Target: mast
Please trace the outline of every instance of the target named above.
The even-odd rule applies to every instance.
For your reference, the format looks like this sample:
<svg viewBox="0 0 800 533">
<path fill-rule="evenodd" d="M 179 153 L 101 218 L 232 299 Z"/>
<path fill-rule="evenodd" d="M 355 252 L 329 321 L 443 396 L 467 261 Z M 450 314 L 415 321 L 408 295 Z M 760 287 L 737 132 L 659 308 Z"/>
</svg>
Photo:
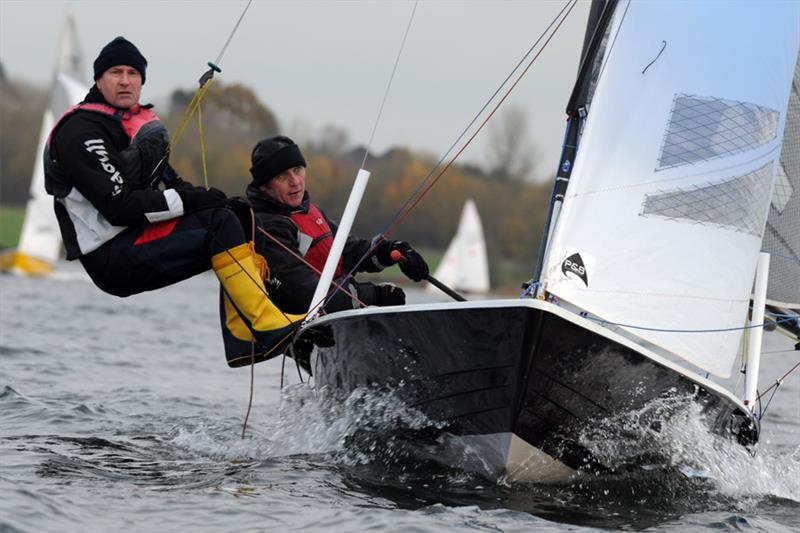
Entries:
<svg viewBox="0 0 800 533">
<path fill-rule="evenodd" d="M 566 110 L 568 118 L 564 141 L 547 215 L 538 252 L 536 267 L 529 287 L 540 280 L 547 250 L 547 244 L 550 240 L 567 188 L 576 154 L 581 128 L 586 115 L 586 105 L 589 95 L 593 70 L 605 34 L 618 0 L 592 0 L 585 33 L 578 76 Z M 537 296 L 541 294 L 541 288 L 533 295 Z"/>
</svg>

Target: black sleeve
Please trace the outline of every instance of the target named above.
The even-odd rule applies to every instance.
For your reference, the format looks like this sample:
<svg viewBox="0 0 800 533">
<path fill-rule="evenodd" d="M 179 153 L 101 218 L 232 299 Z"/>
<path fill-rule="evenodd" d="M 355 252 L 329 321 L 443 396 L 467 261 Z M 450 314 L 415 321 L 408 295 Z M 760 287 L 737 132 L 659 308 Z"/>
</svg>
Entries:
<svg viewBox="0 0 800 533">
<path fill-rule="evenodd" d="M 256 251 L 266 258 L 272 281 L 269 291 L 271 300 L 284 312 L 298 314 L 307 312 L 319 280 L 319 275 L 301 259 L 296 226 L 286 217 L 258 217 L 258 226 L 274 238 L 257 231 Z M 329 312 L 357 307 L 357 303 L 347 294 L 339 289 L 324 309 Z M 354 292 L 350 286 L 344 286 L 348 291 Z M 338 284 L 343 280 L 336 280 Z"/>
<path fill-rule="evenodd" d="M 174 189 L 157 190 L 142 186 L 139 179 L 128 179 L 125 175 L 125 163 L 115 145 L 113 131 L 95 122 L 83 120 L 76 116 L 61 127 L 56 138 L 60 166 L 72 179 L 75 187 L 111 224 L 121 226 L 139 225 L 174 218 L 183 214 L 183 205 L 180 197 Z"/>
</svg>

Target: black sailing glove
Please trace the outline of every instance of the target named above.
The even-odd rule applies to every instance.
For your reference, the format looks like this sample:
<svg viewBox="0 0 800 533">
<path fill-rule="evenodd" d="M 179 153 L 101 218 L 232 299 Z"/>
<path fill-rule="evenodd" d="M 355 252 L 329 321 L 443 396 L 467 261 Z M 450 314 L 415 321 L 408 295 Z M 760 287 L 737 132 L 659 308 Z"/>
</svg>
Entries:
<svg viewBox="0 0 800 533">
<path fill-rule="evenodd" d="M 374 286 L 374 294 L 372 304 L 378 306 L 404 305 L 406 301 L 405 294 L 401 288 L 389 283 L 382 283 Z"/>
<path fill-rule="evenodd" d="M 392 251 L 396 250 L 404 257 L 399 259 L 399 266 L 404 275 L 413 281 L 418 282 L 426 278 L 429 274 L 429 268 L 422 256 L 412 248 L 409 244 L 402 241 L 394 241 L 392 244 Z"/>
<path fill-rule="evenodd" d="M 167 166 L 169 138 L 165 127 L 159 123 L 151 123 L 155 126 L 148 128 L 146 124 L 136 136 L 129 147 L 121 151 L 119 155 L 123 163 L 123 172 L 131 183 L 139 183 L 143 186 L 149 186 L 156 182 L 162 175 Z"/>
<path fill-rule="evenodd" d="M 224 192 L 213 187 L 208 189 L 200 187 L 196 187 L 192 189 L 178 190 L 178 193 L 183 203 L 185 214 L 212 208 L 225 207 L 227 203 L 227 198 Z"/>
<path fill-rule="evenodd" d="M 142 167 L 141 172 L 142 179 L 151 184 L 159 178 L 167 165 L 169 141 L 168 135 L 165 128 L 148 132 L 143 138 L 139 139 L 141 132 L 133 142 L 138 146 L 140 154 Z"/>
</svg>

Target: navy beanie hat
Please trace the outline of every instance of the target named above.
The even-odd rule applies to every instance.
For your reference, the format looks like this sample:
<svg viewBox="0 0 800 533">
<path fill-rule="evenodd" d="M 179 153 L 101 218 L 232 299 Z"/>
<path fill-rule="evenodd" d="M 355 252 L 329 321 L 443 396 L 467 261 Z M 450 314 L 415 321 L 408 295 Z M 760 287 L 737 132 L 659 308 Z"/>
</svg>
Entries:
<svg viewBox="0 0 800 533">
<path fill-rule="evenodd" d="M 291 139 L 285 136 L 276 136 L 259 141 L 254 148 L 251 155 L 252 166 L 250 170 L 253 179 L 252 184 L 257 187 L 266 183 L 271 179 L 288 169 L 300 166 L 306 167 L 306 162 L 297 144 Z"/>
<path fill-rule="evenodd" d="M 125 65 L 130 66 L 138 70 L 141 75 L 143 85 L 145 81 L 147 61 L 136 46 L 122 36 L 118 36 L 105 46 L 100 52 L 93 65 L 94 71 L 94 81 L 102 76 L 105 71 L 114 66 L 121 65 Z"/>
</svg>

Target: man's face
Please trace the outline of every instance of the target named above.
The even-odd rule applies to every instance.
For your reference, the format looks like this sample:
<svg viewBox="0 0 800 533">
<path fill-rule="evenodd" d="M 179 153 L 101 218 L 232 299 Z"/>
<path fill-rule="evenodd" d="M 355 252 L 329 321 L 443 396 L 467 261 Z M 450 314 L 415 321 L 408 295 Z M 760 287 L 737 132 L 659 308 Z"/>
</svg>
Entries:
<svg viewBox="0 0 800 533">
<path fill-rule="evenodd" d="M 285 171 L 273 178 L 268 182 L 261 186 L 261 190 L 271 197 L 279 202 L 292 207 L 299 207 L 302 202 L 305 190 L 305 185 L 306 169 L 302 166 L 296 166 Z"/>
<path fill-rule="evenodd" d="M 141 75 L 138 70 L 130 66 L 122 65 L 118 65 L 108 69 L 96 80 L 96 84 L 99 90 L 107 102 L 113 106 L 124 109 L 129 109 L 139 102 L 142 85 L 142 80 Z"/>
</svg>

